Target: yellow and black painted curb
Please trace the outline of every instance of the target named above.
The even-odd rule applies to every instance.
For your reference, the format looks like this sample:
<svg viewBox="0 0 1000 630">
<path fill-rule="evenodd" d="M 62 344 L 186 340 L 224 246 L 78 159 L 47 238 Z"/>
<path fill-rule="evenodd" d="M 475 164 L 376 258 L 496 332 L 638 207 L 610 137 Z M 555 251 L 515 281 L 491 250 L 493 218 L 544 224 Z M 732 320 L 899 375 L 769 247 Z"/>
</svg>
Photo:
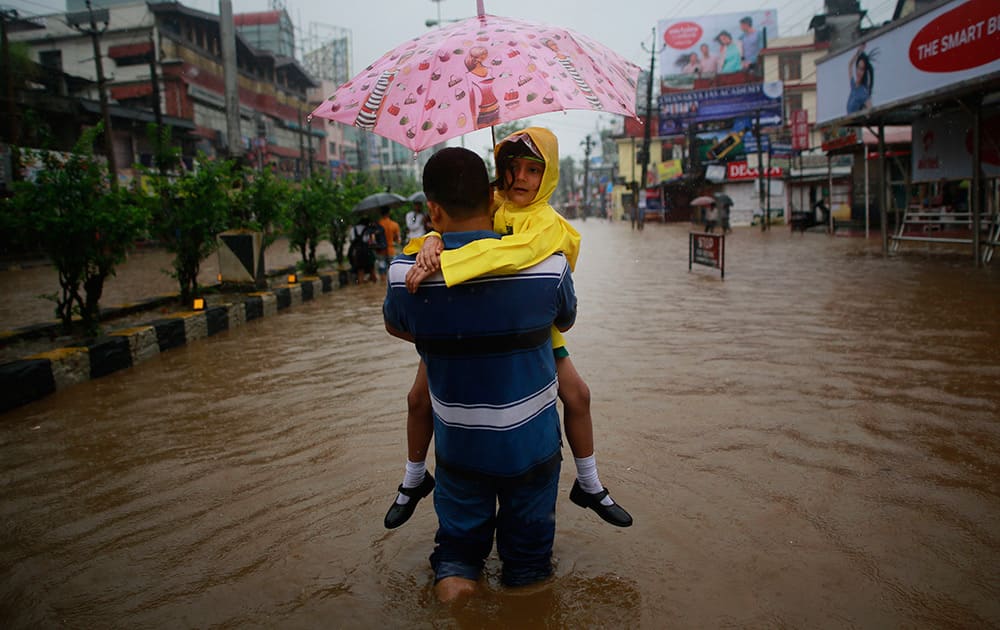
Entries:
<svg viewBox="0 0 1000 630">
<path fill-rule="evenodd" d="M 198 311 L 177 313 L 130 328 L 118 330 L 89 341 L 84 345 L 59 348 L 0 365 L 0 413 L 37 400 L 68 386 L 128 368 L 166 351 L 244 324 L 255 319 L 275 315 L 281 310 L 312 300 L 322 293 L 331 292 L 335 286 L 344 286 L 344 280 L 329 273 L 299 278 L 295 284 L 279 286 L 271 290 L 246 295 L 243 302 L 220 304 Z"/>
</svg>

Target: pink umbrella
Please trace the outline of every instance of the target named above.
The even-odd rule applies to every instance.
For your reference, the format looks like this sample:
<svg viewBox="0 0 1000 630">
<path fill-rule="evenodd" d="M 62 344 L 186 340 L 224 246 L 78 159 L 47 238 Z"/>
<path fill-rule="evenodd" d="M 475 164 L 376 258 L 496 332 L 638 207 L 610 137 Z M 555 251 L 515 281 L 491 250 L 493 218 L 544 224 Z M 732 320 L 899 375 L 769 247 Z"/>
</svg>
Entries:
<svg viewBox="0 0 1000 630">
<path fill-rule="evenodd" d="M 569 30 L 485 14 L 482 0 L 478 0 L 478 16 L 437 29 L 392 49 L 338 89 L 310 115 L 364 128 L 417 151 L 457 136 L 494 125 L 553 111 L 581 109 L 635 116 L 636 80 L 640 68 L 594 40 Z"/>
</svg>

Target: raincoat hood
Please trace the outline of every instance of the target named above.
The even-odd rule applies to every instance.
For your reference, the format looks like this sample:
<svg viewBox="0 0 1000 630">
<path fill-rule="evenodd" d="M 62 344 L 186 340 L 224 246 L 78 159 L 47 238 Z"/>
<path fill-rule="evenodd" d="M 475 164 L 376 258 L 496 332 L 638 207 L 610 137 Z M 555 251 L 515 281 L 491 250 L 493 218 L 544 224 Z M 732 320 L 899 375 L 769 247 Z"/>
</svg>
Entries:
<svg viewBox="0 0 1000 630">
<path fill-rule="evenodd" d="M 532 203 L 523 207 L 515 206 L 504 201 L 505 210 L 509 212 L 529 212 L 541 205 L 547 205 L 555 191 L 559 180 L 558 140 L 550 130 L 539 127 L 530 127 L 510 134 L 498 143 L 494 149 L 494 161 L 499 165 L 498 157 L 503 146 L 507 143 L 522 140 L 531 147 L 536 154 L 545 162 L 545 168 L 540 186 Z M 503 175 L 498 172 L 497 175 L 499 179 Z"/>
</svg>

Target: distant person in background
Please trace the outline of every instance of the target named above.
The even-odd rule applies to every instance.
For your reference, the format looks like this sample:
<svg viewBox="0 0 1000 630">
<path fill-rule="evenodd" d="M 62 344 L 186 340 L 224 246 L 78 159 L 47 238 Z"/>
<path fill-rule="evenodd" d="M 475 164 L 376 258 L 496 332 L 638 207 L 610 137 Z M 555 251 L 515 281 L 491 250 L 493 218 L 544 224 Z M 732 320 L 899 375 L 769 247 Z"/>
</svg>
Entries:
<svg viewBox="0 0 1000 630">
<path fill-rule="evenodd" d="M 761 48 L 760 33 L 754 29 L 752 19 L 749 15 L 740 19 L 740 28 L 742 32 L 739 38 L 741 43 L 742 51 L 742 69 L 755 69 Z"/>
<path fill-rule="evenodd" d="M 424 209 L 424 204 L 418 201 L 413 203 L 412 208 L 406 213 L 405 218 L 407 233 L 407 241 L 424 236 L 428 231 L 428 219 Z"/>
<path fill-rule="evenodd" d="M 351 229 L 351 237 L 348 252 L 348 259 L 351 265 L 351 270 L 355 277 L 355 283 L 377 282 L 375 271 L 377 251 L 386 247 L 385 230 L 366 213 L 361 215 L 359 222 Z"/>
<path fill-rule="evenodd" d="M 705 211 L 705 232 L 709 233 L 713 233 L 718 223 L 719 217 L 719 210 L 716 203 L 712 203 Z"/>
<path fill-rule="evenodd" d="M 814 212 L 819 215 L 815 218 L 825 226 L 829 227 L 830 217 L 830 210 L 826 202 L 825 197 L 821 197 L 814 206 Z"/>
<path fill-rule="evenodd" d="M 381 217 L 377 223 L 383 228 L 385 235 L 385 247 L 376 251 L 378 257 L 377 261 L 378 273 L 380 279 L 385 281 L 389 263 L 394 258 L 396 253 L 395 247 L 398 243 L 402 247 L 401 231 L 399 224 L 390 217 L 390 208 L 386 206 L 380 209 Z"/>
<path fill-rule="evenodd" d="M 724 197 L 720 202 L 719 217 L 721 230 L 724 235 L 732 232 L 730 220 L 731 220 L 731 210 L 732 204 L 730 198 Z"/>
</svg>

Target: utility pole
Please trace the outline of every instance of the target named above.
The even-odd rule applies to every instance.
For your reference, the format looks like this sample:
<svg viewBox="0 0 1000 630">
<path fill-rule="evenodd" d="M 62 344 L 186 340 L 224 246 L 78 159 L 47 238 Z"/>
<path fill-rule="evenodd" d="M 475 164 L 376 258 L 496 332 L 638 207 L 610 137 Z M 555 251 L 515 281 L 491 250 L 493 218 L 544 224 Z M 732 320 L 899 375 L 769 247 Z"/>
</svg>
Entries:
<svg viewBox="0 0 1000 630">
<path fill-rule="evenodd" d="M 149 36 L 150 44 L 153 46 L 149 56 L 149 63 L 151 80 L 154 115 L 158 131 L 163 127 L 163 122 L 159 84 L 159 81 L 156 64 L 157 61 L 156 46 L 152 30 Z"/>
<path fill-rule="evenodd" d="M 304 141 L 304 136 L 302 122 L 302 110 L 298 109 L 297 113 L 299 146 L 300 153 L 296 171 L 297 181 L 301 181 L 304 177 L 304 172 L 306 161 Z"/>
<path fill-rule="evenodd" d="M 757 146 L 758 182 L 759 204 L 759 208 L 761 212 L 761 232 L 769 230 L 769 213 L 765 214 L 764 202 L 765 190 L 765 186 L 764 177 L 766 176 L 762 160 L 762 139 L 760 125 L 760 111 L 757 109 L 754 125 L 754 133 Z"/>
<path fill-rule="evenodd" d="M 653 44 L 649 50 L 650 54 L 650 61 L 649 76 L 647 84 L 646 105 L 646 119 L 642 149 L 640 156 L 642 161 L 641 176 L 641 181 L 635 190 L 637 207 L 639 203 L 639 190 L 645 190 L 646 186 L 650 158 L 651 128 L 653 124 L 652 107 L 652 99 L 654 78 L 655 56 L 657 52 L 655 43 L 656 41 L 656 28 L 653 27 L 652 32 L 653 36 L 652 40 Z M 645 50 L 645 43 L 643 47 Z"/>
<path fill-rule="evenodd" d="M 589 174 L 590 156 L 592 144 L 591 136 L 588 134 L 585 139 L 586 140 L 580 142 L 585 148 L 584 174 L 583 183 L 583 218 L 585 218 L 589 212 Z"/>
<path fill-rule="evenodd" d="M 308 172 L 310 178 L 313 175 L 314 171 L 314 150 L 312 144 L 312 135 L 311 130 L 312 116 L 307 116 L 306 120 L 307 132 L 306 140 L 307 138 L 308 162 Z"/>
<path fill-rule="evenodd" d="M 99 38 L 107 29 L 109 25 L 109 13 L 107 9 L 94 10 L 90 0 L 86 0 L 87 15 L 77 14 L 67 15 L 67 23 L 80 32 L 90 35 L 92 42 L 98 84 L 100 105 L 102 116 L 105 151 L 110 179 L 110 184 L 113 189 L 117 189 L 117 172 L 113 147 L 113 139 L 106 84 L 103 69 Z M 99 18 L 103 23 L 103 28 L 98 29 L 97 22 Z M 86 23 L 89 27 L 80 26 Z"/>
<path fill-rule="evenodd" d="M 8 20 L 15 20 L 18 15 L 16 10 L 9 9 L 0 10 L 0 29 L 2 29 L 2 66 L 4 77 L 4 92 L 8 125 L 7 141 L 12 145 L 16 145 L 19 140 L 19 126 L 16 113 L 13 74 L 13 67 L 11 62 L 7 28 Z"/>
<path fill-rule="evenodd" d="M 227 139 L 227 150 L 229 158 L 238 158 L 241 154 L 240 110 L 238 86 L 238 72 L 235 41 L 235 30 L 231 0 L 219 0 L 220 22 L 220 32 L 224 80 L 224 97 L 226 117 Z"/>
<path fill-rule="evenodd" d="M 156 66 L 157 60 L 156 46 L 153 33 L 151 30 L 149 38 L 152 49 L 149 54 L 149 63 L 152 91 L 153 106 L 156 125 L 156 135 L 155 140 L 157 168 L 161 176 L 165 174 L 165 166 L 163 153 L 164 149 L 163 144 L 164 133 L 163 124 L 163 119 L 158 75 Z"/>
</svg>

